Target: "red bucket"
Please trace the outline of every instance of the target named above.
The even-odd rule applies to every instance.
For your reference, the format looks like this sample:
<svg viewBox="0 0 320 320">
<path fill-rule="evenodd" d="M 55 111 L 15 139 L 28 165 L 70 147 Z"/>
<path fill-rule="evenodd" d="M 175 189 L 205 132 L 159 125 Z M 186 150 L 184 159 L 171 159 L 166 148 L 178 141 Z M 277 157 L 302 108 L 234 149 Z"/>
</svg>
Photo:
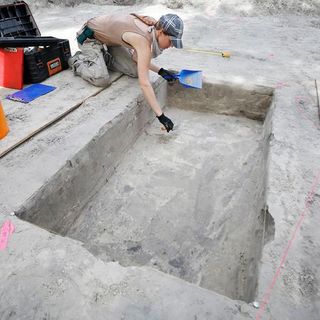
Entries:
<svg viewBox="0 0 320 320">
<path fill-rule="evenodd" d="M 23 68 L 24 48 L 0 48 L 0 86 L 8 88 L 19 89 L 23 89 Z"/>
</svg>

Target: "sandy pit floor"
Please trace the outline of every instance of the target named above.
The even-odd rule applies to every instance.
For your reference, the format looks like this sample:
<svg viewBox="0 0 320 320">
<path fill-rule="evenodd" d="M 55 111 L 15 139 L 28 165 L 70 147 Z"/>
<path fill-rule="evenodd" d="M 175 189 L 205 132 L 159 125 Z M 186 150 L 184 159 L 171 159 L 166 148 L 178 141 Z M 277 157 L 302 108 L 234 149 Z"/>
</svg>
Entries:
<svg viewBox="0 0 320 320">
<path fill-rule="evenodd" d="M 176 128 L 172 134 L 164 135 L 157 124 L 147 127 L 132 149 L 125 156 L 114 175 L 84 208 L 76 222 L 67 235 L 84 242 L 85 247 L 92 253 L 105 261 L 119 261 L 123 266 L 138 265 L 147 265 L 228 296 L 235 299 L 252 301 L 256 286 L 255 280 L 257 263 L 261 253 L 263 221 L 258 221 L 264 175 L 262 142 L 262 124 L 256 121 L 242 118 L 168 108 L 177 123 Z"/>
</svg>

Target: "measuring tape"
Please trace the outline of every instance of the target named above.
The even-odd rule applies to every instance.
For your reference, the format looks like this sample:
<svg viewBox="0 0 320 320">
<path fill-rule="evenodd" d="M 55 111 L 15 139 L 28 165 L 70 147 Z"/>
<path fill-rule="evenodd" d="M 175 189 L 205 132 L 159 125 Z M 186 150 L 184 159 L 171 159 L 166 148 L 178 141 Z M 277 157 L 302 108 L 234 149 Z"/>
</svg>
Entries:
<svg viewBox="0 0 320 320">
<path fill-rule="evenodd" d="M 231 52 L 227 51 L 218 51 L 208 50 L 192 48 L 185 48 L 184 51 L 195 52 L 208 54 L 212 55 L 216 55 L 221 56 L 225 58 L 230 58 L 231 56 Z"/>
</svg>

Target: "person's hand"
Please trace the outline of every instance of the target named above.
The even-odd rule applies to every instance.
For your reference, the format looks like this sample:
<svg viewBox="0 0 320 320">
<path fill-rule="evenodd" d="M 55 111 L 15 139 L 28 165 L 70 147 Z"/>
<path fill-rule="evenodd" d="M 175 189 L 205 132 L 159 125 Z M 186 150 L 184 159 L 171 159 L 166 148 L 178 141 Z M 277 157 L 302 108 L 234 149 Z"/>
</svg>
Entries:
<svg viewBox="0 0 320 320">
<path fill-rule="evenodd" d="M 161 76 L 170 83 L 172 83 L 177 80 L 177 76 L 176 78 L 175 73 L 165 69 L 161 68 L 160 69 L 158 72 L 159 75 Z"/>
<path fill-rule="evenodd" d="M 173 130 L 174 125 L 172 121 L 162 113 L 159 117 L 158 115 L 157 117 L 160 123 L 164 125 L 164 126 L 168 133 L 171 130 Z"/>
</svg>

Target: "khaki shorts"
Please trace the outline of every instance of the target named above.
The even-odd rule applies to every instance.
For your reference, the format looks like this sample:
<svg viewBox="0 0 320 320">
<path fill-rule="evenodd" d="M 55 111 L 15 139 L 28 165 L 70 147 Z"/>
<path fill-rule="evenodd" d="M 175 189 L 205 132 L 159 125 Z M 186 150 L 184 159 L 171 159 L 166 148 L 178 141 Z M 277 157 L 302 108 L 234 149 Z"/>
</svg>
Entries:
<svg viewBox="0 0 320 320">
<path fill-rule="evenodd" d="M 132 59 L 132 50 L 121 46 L 106 48 L 108 47 L 99 41 L 94 39 L 86 39 L 82 45 L 78 44 L 80 50 L 69 60 L 69 64 L 72 68 L 75 74 L 94 85 L 102 87 L 109 85 L 109 74 L 108 69 L 114 71 L 120 72 L 132 77 L 138 77 L 137 66 L 136 62 Z"/>
<path fill-rule="evenodd" d="M 113 59 L 112 58 L 112 62 L 108 68 L 113 71 L 117 71 L 125 74 L 132 77 L 138 77 L 137 64 L 133 59 L 132 56 L 132 49 L 129 49 L 125 47 L 119 46 L 115 47 L 108 47 L 108 51 L 111 55 Z"/>
</svg>

